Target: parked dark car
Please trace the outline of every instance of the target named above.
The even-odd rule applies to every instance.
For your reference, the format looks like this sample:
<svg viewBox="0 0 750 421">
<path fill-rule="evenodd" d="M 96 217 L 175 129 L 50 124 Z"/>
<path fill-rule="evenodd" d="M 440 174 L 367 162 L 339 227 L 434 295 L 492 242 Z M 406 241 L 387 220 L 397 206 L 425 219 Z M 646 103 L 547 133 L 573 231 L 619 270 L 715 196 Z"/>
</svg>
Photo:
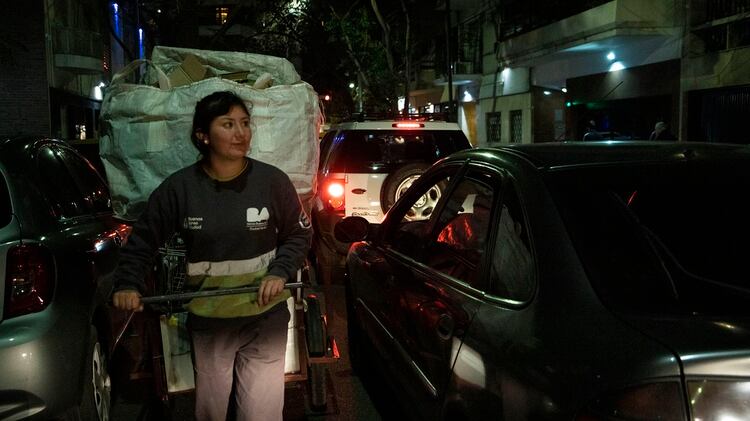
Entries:
<svg viewBox="0 0 750 421">
<path fill-rule="evenodd" d="M 120 245 L 129 232 L 129 227 L 113 219 L 107 185 L 89 162 L 64 141 L 36 138 L 0 139 L 0 272 L 4 278 L 0 296 L 0 420 L 35 419 L 105 420 L 109 418 L 111 383 L 107 367 L 107 358 L 110 345 L 111 323 L 106 304 L 111 287 L 106 276 L 114 267 Z"/>
<path fill-rule="evenodd" d="M 750 267 L 747 263 L 750 233 L 750 205 L 743 194 L 750 190 L 750 148 L 738 145 L 631 141 L 521 145 L 459 152 L 435 164 L 418 179 L 378 225 L 357 217 L 344 218 L 336 227 L 337 239 L 354 242 L 347 257 L 351 353 L 355 370 L 361 371 L 373 366 L 388 379 L 412 417 L 424 419 L 585 420 L 750 420 Z M 405 217 L 413 202 L 438 182 L 447 185 L 429 220 L 412 221 Z"/>
</svg>

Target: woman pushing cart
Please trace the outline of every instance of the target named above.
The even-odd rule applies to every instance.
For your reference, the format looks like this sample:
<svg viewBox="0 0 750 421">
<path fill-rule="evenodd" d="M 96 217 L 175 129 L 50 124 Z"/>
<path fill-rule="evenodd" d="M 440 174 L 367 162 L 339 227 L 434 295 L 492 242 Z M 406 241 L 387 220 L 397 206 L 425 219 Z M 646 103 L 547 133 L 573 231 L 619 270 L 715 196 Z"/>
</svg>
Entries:
<svg viewBox="0 0 750 421">
<path fill-rule="evenodd" d="M 138 312 L 143 309 L 146 275 L 160 246 L 177 232 L 184 241 L 186 265 L 185 290 L 197 294 L 184 304 L 188 312 L 187 327 L 190 334 L 195 374 L 196 420 L 226 420 L 228 411 L 238 420 L 281 420 L 284 400 L 284 367 L 290 314 L 288 300 L 292 295 L 284 286 L 295 280 L 307 254 L 312 233 L 308 218 L 287 175 L 275 167 L 247 157 L 251 136 L 251 107 L 232 92 L 215 92 L 198 101 L 195 109 L 191 138 L 202 157 L 198 162 L 172 174 L 151 194 L 146 209 L 136 223 L 121 256 L 115 275 L 114 307 Z"/>
</svg>

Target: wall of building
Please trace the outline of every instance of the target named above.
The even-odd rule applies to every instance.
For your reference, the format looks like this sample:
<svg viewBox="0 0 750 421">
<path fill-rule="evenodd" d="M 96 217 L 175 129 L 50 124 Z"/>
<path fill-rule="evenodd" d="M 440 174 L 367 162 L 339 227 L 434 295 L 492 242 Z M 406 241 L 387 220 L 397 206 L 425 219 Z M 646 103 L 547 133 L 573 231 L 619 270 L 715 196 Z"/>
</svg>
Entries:
<svg viewBox="0 0 750 421">
<path fill-rule="evenodd" d="M 532 141 L 536 143 L 566 140 L 565 107 L 565 94 L 560 91 L 549 90 L 535 86 L 532 90 L 533 111 L 532 120 L 532 132 L 533 136 Z"/>
<path fill-rule="evenodd" d="M 686 46 L 681 68 L 681 116 L 680 132 L 682 140 L 716 142 L 749 143 L 745 121 L 750 112 L 750 43 L 747 36 L 749 23 L 745 7 L 741 2 L 718 3 L 705 0 L 691 0 L 687 22 L 691 26 L 684 37 Z"/>
<path fill-rule="evenodd" d="M 654 64 L 575 78 L 567 79 L 567 100 L 572 105 L 566 108 L 566 123 L 571 139 L 582 139 L 585 123 L 592 119 L 596 121 L 599 130 L 614 130 L 622 133 L 639 137 L 648 136 L 656 121 L 664 119 L 675 132 L 680 120 L 680 60 L 673 60 Z"/>
<path fill-rule="evenodd" d="M 708 89 L 730 86 L 746 85 L 750 84 L 750 48 L 745 47 L 730 50 L 706 54 L 695 57 L 684 57 L 682 64 L 682 86 L 685 91 Z"/>
<path fill-rule="evenodd" d="M 529 92 L 519 94 L 502 96 L 498 97 L 494 100 L 490 98 L 480 100 L 476 110 L 477 120 L 477 131 L 478 147 L 491 145 L 487 139 L 487 113 L 492 112 L 494 107 L 495 112 L 499 112 L 501 116 L 501 143 L 511 143 L 511 111 L 521 110 L 523 119 L 522 126 L 522 143 L 532 143 L 533 139 L 532 132 L 532 94 Z"/>
<path fill-rule="evenodd" d="M 31 134 L 48 136 L 50 132 L 50 120 L 45 35 L 44 9 L 41 1 L 13 2 L 12 13 L 0 13 L 0 25 L 4 38 L 0 46 L 0 110 L 0 135 Z"/>
</svg>

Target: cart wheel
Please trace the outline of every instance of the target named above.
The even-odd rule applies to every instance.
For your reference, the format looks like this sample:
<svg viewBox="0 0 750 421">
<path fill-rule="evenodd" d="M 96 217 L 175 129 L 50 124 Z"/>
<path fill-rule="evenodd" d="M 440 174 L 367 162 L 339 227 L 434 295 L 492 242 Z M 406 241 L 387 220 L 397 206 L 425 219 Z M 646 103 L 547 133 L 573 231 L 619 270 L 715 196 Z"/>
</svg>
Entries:
<svg viewBox="0 0 750 421">
<path fill-rule="evenodd" d="M 327 401 L 326 378 L 327 368 L 325 364 L 311 364 L 309 372 L 310 402 L 312 410 L 318 412 L 325 411 L 327 406 Z"/>
<path fill-rule="evenodd" d="M 307 310 L 305 313 L 305 328 L 308 351 L 311 357 L 322 357 L 326 355 L 327 339 L 324 320 L 321 313 L 320 304 L 317 298 L 312 294 L 307 297 Z M 311 363 L 309 369 L 309 379 L 310 402 L 311 406 L 314 411 L 320 411 L 325 410 L 327 403 L 326 394 L 326 373 L 327 369 L 325 364 L 321 364 Z"/>
<path fill-rule="evenodd" d="M 316 271 L 316 266 L 310 259 L 306 259 L 303 265 L 302 270 L 302 282 L 314 288 L 318 286 L 318 277 Z"/>
</svg>

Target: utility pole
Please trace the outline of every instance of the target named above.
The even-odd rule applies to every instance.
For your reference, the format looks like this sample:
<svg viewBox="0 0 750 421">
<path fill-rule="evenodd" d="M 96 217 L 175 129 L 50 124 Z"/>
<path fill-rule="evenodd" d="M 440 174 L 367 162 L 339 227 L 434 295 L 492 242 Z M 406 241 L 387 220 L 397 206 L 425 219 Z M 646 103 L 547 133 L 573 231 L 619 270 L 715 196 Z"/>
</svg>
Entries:
<svg viewBox="0 0 750 421">
<path fill-rule="evenodd" d="M 453 65 L 453 61 L 451 53 L 451 41 L 450 37 L 451 33 L 451 17 L 450 0 L 445 0 L 446 6 L 445 32 L 446 36 L 447 68 L 448 90 L 448 97 L 449 101 L 448 110 L 448 121 L 454 121 L 453 114 L 453 85 L 452 81 Z"/>
</svg>

